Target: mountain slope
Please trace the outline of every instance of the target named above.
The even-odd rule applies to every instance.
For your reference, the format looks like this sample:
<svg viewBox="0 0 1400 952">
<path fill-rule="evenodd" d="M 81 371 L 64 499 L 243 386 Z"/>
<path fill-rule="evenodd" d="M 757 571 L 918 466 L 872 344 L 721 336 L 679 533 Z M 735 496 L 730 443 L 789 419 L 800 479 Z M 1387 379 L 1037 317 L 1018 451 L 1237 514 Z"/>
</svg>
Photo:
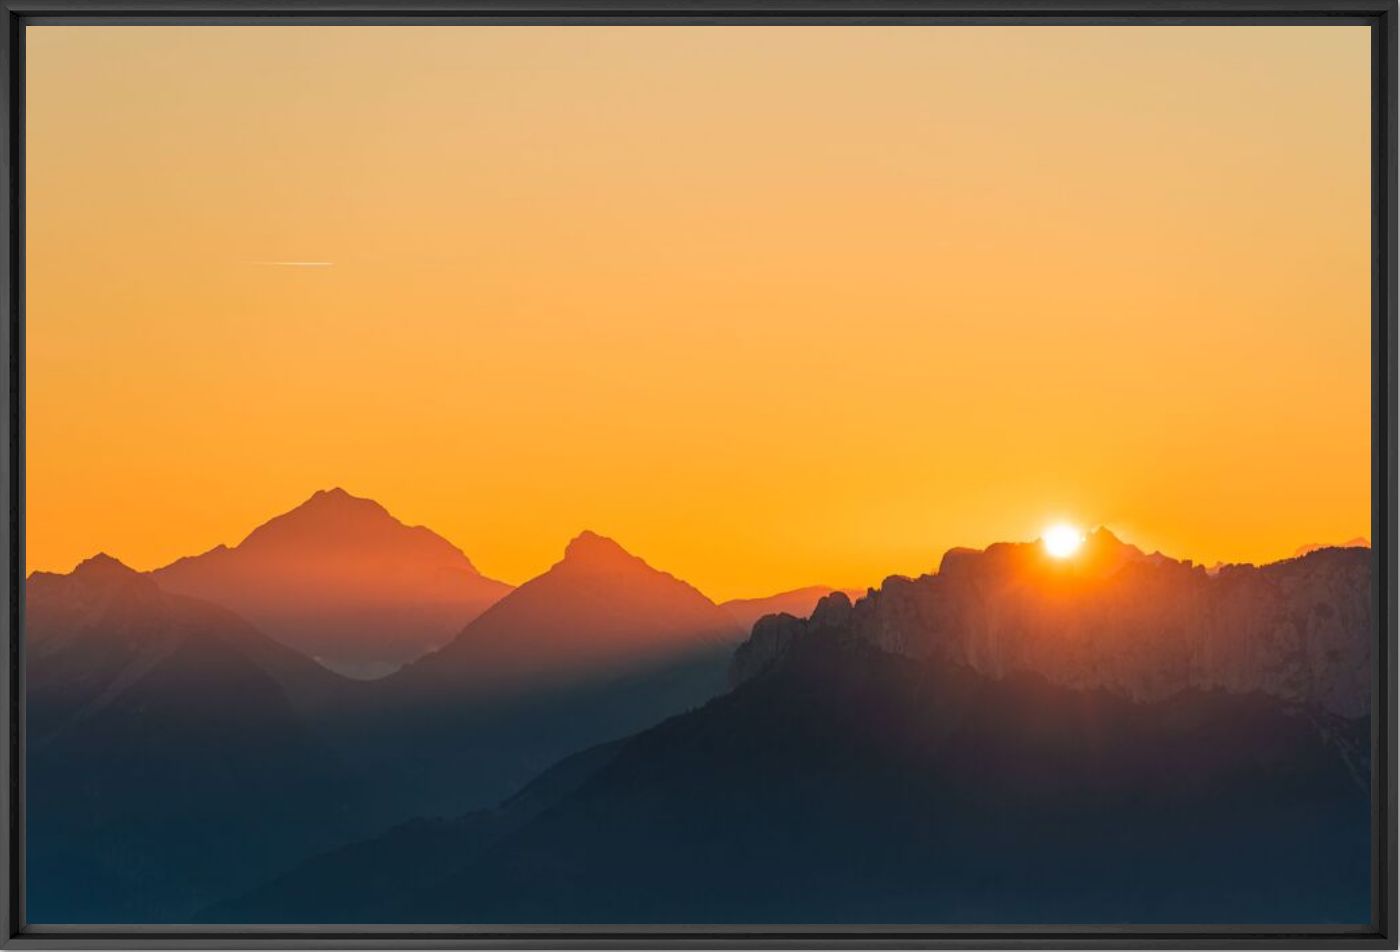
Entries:
<svg viewBox="0 0 1400 952">
<path fill-rule="evenodd" d="M 585 531 L 569 543 L 562 559 L 543 574 L 521 585 L 467 626 L 450 643 L 393 676 L 390 680 L 428 690 L 440 685 L 487 694 L 513 692 L 529 685 L 577 681 L 583 677 L 651 666 L 677 656 L 732 643 L 744 635 L 736 621 L 695 588 L 631 555 L 613 540 Z"/>
<path fill-rule="evenodd" d="M 180 918 L 220 893 L 260 878 L 298 854 L 352 835 L 368 822 L 353 774 L 317 735 L 310 720 L 340 703 L 342 679 L 261 634 L 224 608 L 161 591 L 152 579 L 101 555 L 65 576 L 36 573 L 26 584 L 26 638 L 28 709 L 28 917 L 35 922 L 133 922 Z"/>
<path fill-rule="evenodd" d="M 454 818 L 415 819 L 398 825 L 382 836 L 344 846 L 316 856 L 242 896 L 221 902 L 203 911 L 198 918 L 207 922 L 335 922 L 345 920 L 348 908 L 365 910 L 363 921 L 374 921 L 386 897 L 429 889 L 456 872 L 475 855 L 531 821 L 576 790 L 615 757 L 623 742 L 612 742 L 565 758 L 500 805 Z"/>
<path fill-rule="evenodd" d="M 1024 674 L 994 680 L 947 661 L 905 659 L 829 633 L 805 639 L 764 672 L 704 707 L 628 739 L 587 765 L 587 776 L 514 825 L 505 806 L 484 836 L 481 816 L 439 829 L 452 854 L 425 879 L 417 875 L 423 828 L 404 828 L 299 868 L 218 913 L 224 921 L 287 921 L 305 901 L 327 920 L 356 922 L 655 922 L 818 923 L 1363 922 L 1369 914 L 1367 722 L 1317 717 L 1264 696 L 1192 691 L 1147 704 L 1099 691 L 1070 690 Z M 383 885 L 371 895 L 342 893 L 363 874 Z"/>
<path fill-rule="evenodd" d="M 702 703 L 724 690 L 729 657 L 744 635 L 732 619 L 692 586 L 653 568 L 608 539 L 585 532 L 569 544 L 562 559 L 544 574 L 521 585 L 462 631 L 452 642 L 388 677 L 367 685 L 376 701 L 358 734 L 361 748 L 372 752 L 377 770 L 406 794 L 405 808 L 413 812 L 450 815 L 497 801 L 558 760 L 575 751 L 626 735 Z"/>
<path fill-rule="evenodd" d="M 271 636 L 349 676 L 378 676 L 448 641 L 461 628 L 511 589 L 508 585 L 482 576 L 458 548 L 424 527 L 406 527 L 375 502 L 335 489 L 318 492 L 298 507 L 263 524 L 232 549 L 222 546 L 198 556 L 184 558 L 153 573 L 165 590 L 207 599 L 233 609 Z"/>
</svg>

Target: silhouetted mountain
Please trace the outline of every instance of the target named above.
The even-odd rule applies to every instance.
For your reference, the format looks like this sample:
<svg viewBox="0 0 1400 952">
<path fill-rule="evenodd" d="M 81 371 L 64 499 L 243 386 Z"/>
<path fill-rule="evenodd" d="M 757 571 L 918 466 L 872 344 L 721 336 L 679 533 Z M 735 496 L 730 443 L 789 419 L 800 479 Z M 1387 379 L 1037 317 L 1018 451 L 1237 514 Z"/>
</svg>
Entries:
<svg viewBox="0 0 1400 952">
<path fill-rule="evenodd" d="M 847 628 L 853 638 L 903 656 L 946 658 L 995 677 L 1027 670 L 1067 686 L 1102 687 L 1133 698 L 1155 700 L 1188 689 L 1256 690 L 1351 717 L 1369 714 L 1375 623 L 1369 550 L 1330 548 L 1267 566 L 1228 565 L 1211 575 L 1204 568 L 1156 554 L 1146 555 L 1101 529 L 1091 535 L 1075 558 L 1056 561 L 1037 544 L 996 544 L 983 551 L 955 550 L 946 555 L 937 574 L 914 579 L 894 577 L 852 607 L 843 595 L 828 596 L 809 622 L 778 615 L 761 620 L 736 654 L 732 674 L 739 681 L 763 669 L 807 632 L 825 628 Z"/>
<path fill-rule="evenodd" d="M 735 642 L 744 634 L 734 620 L 694 587 L 628 553 L 614 541 L 586 530 L 568 544 L 562 559 L 543 574 L 521 585 L 477 618 L 447 645 L 398 672 L 391 680 L 424 691 L 447 686 L 454 692 L 469 691 L 475 695 L 513 693 L 526 685 L 576 681 L 586 676 L 651 666 L 675 656 Z"/>
<path fill-rule="evenodd" d="M 270 636 L 349 676 L 379 676 L 449 641 L 462 627 L 511 590 L 507 584 L 483 577 L 460 550 L 425 527 L 406 527 L 375 502 L 334 489 L 318 492 L 296 508 L 256 528 L 235 548 L 220 546 L 202 555 L 184 558 L 153 573 L 166 591 L 197 596 L 233 609 Z"/>
<path fill-rule="evenodd" d="M 36 922 L 133 922 L 178 918 L 241 884 L 254 882 L 301 853 L 355 835 L 373 817 L 362 813 L 357 780 L 308 726 L 317 712 L 337 708 L 343 679 L 259 633 L 222 607 L 161 591 L 154 580 L 100 555 L 64 576 L 36 572 L 26 583 L 28 918 Z"/>
<path fill-rule="evenodd" d="M 818 585 L 796 589 L 765 597 L 732 600 L 721 603 L 720 607 L 732 616 L 743 630 L 748 631 L 759 618 L 772 614 L 786 614 L 801 618 L 808 617 L 821 598 L 839 590 L 831 587 Z M 858 590 L 842 590 L 851 598 L 857 598 L 863 593 Z"/>
<path fill-rule="evenodd" d="M 1071 690 L 1023 673 L 992 680 L 956 663 L 891 656 L 830 627 L 810 635 L 728 695 L 591 756 L 523 813 L 510 806 L 451 822 L 412 825 L 304 864 L 247 897 L 205 913 L 216 921 L 292 921 L 304 918 L 349 922 L 957 923 L 1364 922 L 1370 917 L 1368 724 L 1293 707 L 1260 694 L 1184 691 L 1154 703 L 1135 702 L 1101 690 Z"/>
<path fill-rule="evenodd" d="M 625 735 L 701 703 L 723 690 L 729 657 L 743 634 L 731 617 L 693 587 L 648 565 L 607 538 L 586 531 L 569 544 L 562 559 L 544 574 L 521 585 L 468 626 L 450 644 L 372 685 L 378 705 L 360 733 L 361 744 L 380 752 L 380 769 L 401 783 L 418 811 L 453 813 L 467 806 L 494 802 L 570 752 Z"/>
</svg>

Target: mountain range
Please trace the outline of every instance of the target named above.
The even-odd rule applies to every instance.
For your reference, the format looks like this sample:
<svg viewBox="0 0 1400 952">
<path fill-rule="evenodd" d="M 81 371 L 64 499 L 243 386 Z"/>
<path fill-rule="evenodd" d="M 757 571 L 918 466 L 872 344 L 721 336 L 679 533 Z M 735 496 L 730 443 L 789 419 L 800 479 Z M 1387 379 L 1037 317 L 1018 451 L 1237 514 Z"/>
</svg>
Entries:
<svg viewBox="0 0 1400 952">
<path fill-rule="evenodd" d="M 29 919 L 36 922 L 1065 921 L 1360 921 L 1369 907 L 1370 677 L 1375 620 L 1369 549 L 1329 547 L 1271 565 L 1205 568 L 1135 548 L 1098 529 L 1072 559 L 1054 560 L 1036 543 L 950 550 L 934 575 L 892 578 L 863 594 L 818 587 L 722 604 L 592 531 L 573 538 L 555 566 L 514 589 L 481 576 L 462 552 L 426 529 L 406 527 L 375 503 L 330 490 L 255 530 L 241 543 L 143 574 L 101 555 L 65 575 L 34 573 L 26 583 Z"/>
<path fill-rule="evenodd" d="M 1040 545 L 1003 543 L 984 550 L 956 549 L 946 554 L 937 573 L 916 579 L 894 577 L 853 606 L 844 595 L 828 596 L 808 620 L 776 615 L 760 622 L 735 656 L 732 677 L 742 681 L 810 630 L 835 628 L 883 650 L 913 658 L 942 657 L 994 677 L 1027 670 L 1069 687 L 1105 688 L 1138 700 L 1157 700 L 1186 689 L 1258 691 L 1353 718 L 1369 714 L 1375 617 L 1370 548 L 1333 547 L 1262 567 L 1227 565 L 1212 576 L 1203 567 L 1157 554 L 1147 555 L 1101 528 L 1090 535 L 1074 560 L 1050 559 Z"/>
<path fill-rule="evenodd" d="M 258 526 L 234 547 L 220 545 L 199 555 L 182 558 L 151 573 L 165 591 L 205 599 L 233 610 L 271 637 L 311 657 L 336 672 L 359 679 L 380 678 L 451 643 L 451 654 L 465 661 L 497 666 L 495 676 L 508 677 L 510 667 L 532 667 L 528 659 L 509 660 L 514 646 L 489 630 L 525 623 L 535 635 L 534 620 L 518 617 L 524 606 L 562 595 L 566 606 L 594 581 L 582 578 L 573 593 L 541 591 L 533 600 L 515 601 L 469 639 L 458 638 L 464 628 L 513 591 L 511 585 L 483 576 L 464 552 L 426 527 L 405 525 L 378 503 L 335 488 L 318 491 L 298 506 Z M 721 618 L 708 598 L 681 582 L 693 594 L 650 615 L 640 601 L 644 587 L 628 606 L 612 608 L 614 619 L 594 619 L 614 637 L 633 641 L 606 646 L 591 632 L 578 632 L 579 646 L 619 656 L 649 651 L 657 636 L 715 633 L 725 640 L 746 632 L 760 616 L 781 611 L 806 615 L 820 598 L 837 589 L 812 586 L 764 597 L 723 602 Z M 569 545 L 559 570 L 526 584 L 558 588 L 581 572 L 626 571 L 628 554 L 612 541 L 586 530 Z M 555 631 L 565 618 L 537 619 Z M 595 607 L 594 615 L 611 610 L 604 604 Z M 674 621 L 666 615 L 673 608 L 681 613 Z"/>
<path fill-rule="evenodd" d="M 412 592 L 441 594 L 439 566 L 456 564 L 455 587 L 471 564 L 430 532 L 403 527 L 376 504 L 332 490 L 253 532 L 243 544 L 198 569 L 206 579 L 237 579 L 227 603 L 170 591 L 169 569 L 142 575 L 103 554 L 65 575 L 35 573 L 26 582 L 31 807 L 31 913 L 49 921 L 137 921 L 154 913 L 184 917 L 209 897 L 268 874 L 299 851 L 418 812 L 455 812 L 499 798 L 573 750 L 636 731 L 722 692 L 729 658 L 745 631 L 707 597 L 593 532 L 572 541 L 559 563 L 453 633 L 445 646 L 392 675 L 368 681 L 344 677 L 287 645 L 297 637 L 271 638 L 236 609 L 250 594 L 259 606 L 290 606 L 294 580 L 282 580 L 272 595 L 252 583 L 256 570 L 221 571 L 237 559 L 262 571 L 295 553 L 333 553 L 331 568 L 302 567 L 295 579 L 310 579 L 306 613 L 317 639 L 330 638 L 340 611 L 337 592 L 413 622 L 432 615 L 413 610 Z M 402 574 L 421 564 L 429 581 L 382 586 L 365 596 L 355 553 Z M 383 632 L 351 626 L 344 661 L 403 643 L 387 621 Z M 109 872 L 77 896 L 66 888 L 66 871 L 76 865 Z M 278 613 L 279 625 L 295 625 L 296 611 Z M 176 790 L 187 795 L 176 809 L 169 800 Z"/>
</svg>

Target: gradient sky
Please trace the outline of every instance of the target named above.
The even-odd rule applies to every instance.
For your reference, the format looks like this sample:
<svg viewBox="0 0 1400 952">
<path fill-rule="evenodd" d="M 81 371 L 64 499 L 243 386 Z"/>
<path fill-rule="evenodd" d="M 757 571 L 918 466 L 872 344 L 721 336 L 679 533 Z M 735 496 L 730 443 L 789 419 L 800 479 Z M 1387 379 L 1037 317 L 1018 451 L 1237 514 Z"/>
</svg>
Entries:
<svg viewBox="0 0 1400 952">
<path fill-rule="evenodd" d="M 818 583 L 855 586 L 932 569 L 946 547 L 1034 537 L 1054 518 L 1109 526 L 1143 546 L 1202 561 L 1273 560 L 1305 544 L 1369 535 L 1369 35 L 1363 27 L 42 27 L 28 29 L 28 569 L 64 570 L 102 549 L 143 570 L 227 542 L 321 488 L 340 485 L 451 538 L 487 573 L 516 583 L 546 568 L 579 529 L 594 528 L 720 599 Z"/>
</svg>

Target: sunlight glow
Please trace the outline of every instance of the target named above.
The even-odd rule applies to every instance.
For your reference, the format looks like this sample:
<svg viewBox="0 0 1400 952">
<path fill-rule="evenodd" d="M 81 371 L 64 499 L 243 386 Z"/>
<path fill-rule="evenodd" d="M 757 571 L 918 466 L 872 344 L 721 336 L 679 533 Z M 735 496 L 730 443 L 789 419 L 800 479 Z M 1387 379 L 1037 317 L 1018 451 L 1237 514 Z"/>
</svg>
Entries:
<svg viewBox="0 0 1400 952">
<path fill-rule="evenodd" d="M 1041 540 L 1048 554 L 1056 559 L 1063 559 L 1068 558 L 1078 551 L 1084 541 L 1084 534 L 1080 529 L 1068 524 L 1060 523 L 1048 527 L 1044 532 Z"/>
</svg>

